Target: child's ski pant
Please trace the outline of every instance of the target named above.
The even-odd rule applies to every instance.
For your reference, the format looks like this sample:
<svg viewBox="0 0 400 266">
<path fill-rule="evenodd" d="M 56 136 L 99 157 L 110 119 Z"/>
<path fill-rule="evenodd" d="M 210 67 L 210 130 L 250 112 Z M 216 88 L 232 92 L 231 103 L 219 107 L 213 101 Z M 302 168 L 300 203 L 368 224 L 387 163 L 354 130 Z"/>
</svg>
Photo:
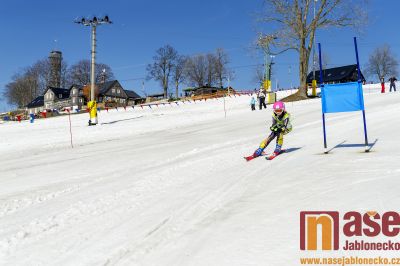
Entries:
<svg viewBox="0 0 400 266">
<path fill-rule="evenodd" d="M 282 132 L 277 133 L 275 132 L 271 132 L 271 133 L 267 138 L 262 141 L 259 147 L 260 148 L 264 150 L 275 137 L 277 137 L 275 150 L 274 151 L 275 153 L 279 153 L 281 150 L 283 143 L 283 137 L 284 133 Z"/>
</svg>

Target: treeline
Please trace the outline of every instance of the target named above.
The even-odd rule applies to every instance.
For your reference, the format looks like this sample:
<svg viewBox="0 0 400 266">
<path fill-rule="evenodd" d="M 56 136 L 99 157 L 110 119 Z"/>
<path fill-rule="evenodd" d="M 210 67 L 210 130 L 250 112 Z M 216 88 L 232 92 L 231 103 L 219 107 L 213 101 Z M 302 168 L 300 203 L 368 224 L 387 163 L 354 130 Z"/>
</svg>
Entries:
<svg viewBox="0 0 400 266">
<path fill-rule="evenodd" d="M 148 64 L 146 68 L 147 74 L 146 80 L 151 79 L 160 82 L 165 98 L 172 94 L 169 89 L 171 85 L 175 90 L 175 97 L 179 99 L 179 86 L 182 84 L 199 87 L 206 85 L 211 86 L 223 87 L 228 80 L 233 80 L 234 74 L 232 70 L 228 69 L 229 58 L 226 52 L 221 48 L 216 49 L 214 53 L 198 54 L 190 56 L 180 55 L 171 45 L 166 45 L 158 49 L 153 57 L 152 63 Z M 17 106 L 21 108 L 25 106 L 38 96 L 43 94 L 49 84 L 51 77 L 51 66 L 49 58 L 45 58 L 37 61 L 32 65 L 21 70 L 12 77 L 12 81 L 6 85 L 3 95 L 9 104 Z M 61 65 L 60 88 L 69 88 L 72 84 L 80 85 L 85 85 L 90 84 L 90 77 L 91 65 L 89 60 L 82 60 L 75 64 L 70 66 L 62 60 Z M 95 77 L 96 83 L 115 79 L 112 68 L 105 64 L 97 63 L 95 69 Z"/>
<path fill-rule="evenodd" d="M 19 71 L 12 77 L 12 81 L 6 85 L 3 95 L 9 104 L 17 106 L 21 108 L 25 106 L 38 96 L 42 95 L 48 85 L 51 78 L 51 66 L 49 58 L 45 58 L 37 61 L 34 64 Z M 85 85 L 90 83 L 90 70 L 91 64 L 89 60 L 82 60 L 73 65 L 69 66 L 62 60 L 61 65 L 60 88 L 69 88 L 72 84 L 81 85 Z M 111 69 L 107 64 L 97 63 L 95 76 L 96 78 L 96 84 L 102 80 L 106 81 L 114 79 L 114 75 Z"/>
<path fill-rule="evenodd" d="M 164 97 L 167 98 L 169 91 L 169 86 L 172 85 L 175 89 L 175 97 L 179 99 L 179 85 L 184 84 L 191 86 L 201 87 L 205 85 L 223 87 L 225 82 L 229 79 L 231 80 L 235 77 L 233 71 L 228 68 L 229 58 L 226 52 L 221 48 L 216 49 L 214 53 L 199 54 L 190 56 L 180 55 L 178 53 L 174 48 L 169 45 L 166 45 L 158 49 L 153 57 L 153 62 L 147 65 L 147 80 L 151 79 L 159 82 L 163 89 Z"/>
</svg>

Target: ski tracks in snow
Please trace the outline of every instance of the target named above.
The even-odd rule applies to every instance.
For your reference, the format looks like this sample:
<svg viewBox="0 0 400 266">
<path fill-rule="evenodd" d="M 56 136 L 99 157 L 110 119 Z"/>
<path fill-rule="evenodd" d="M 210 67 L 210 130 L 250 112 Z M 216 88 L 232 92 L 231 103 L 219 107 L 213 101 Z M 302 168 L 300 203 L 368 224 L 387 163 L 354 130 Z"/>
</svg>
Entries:
<svg viewBox="0 0 400 266">
<path fill-rule="evenodd" d="M 71 260 L 70 254 L 78 254 L 81 249 L 95 253 L 105 248 L 86 244 L 92 240 L 100 237 L 108 239 L 111 250 L 109 255 L 96 261 L 96 264 L 138 261 L 145 259 L 147 254 L 172 241 L 178 241 L 179 237 L 192 230 L 203 220 L 231 200 L 235 193 L 243 188 L 237 177 L 228 183 L 217 184 L 212 180 L 219 176 L 227 147 L 238 145 L 244 140 L 236 140 L 193 149 L 180 153 L 148 168 L 144 167 L 132 177 L 132 169 L 125 169 L 122 173 L 104 172 L 102 177 L 92 179 L 86 176 L 62 183 L 58 183 L 29 192 L 23 192 L 8 198 L 0 204 L 0 216 L 7 228 L 0 231 L 0 248 L 0 257 L 8 261 L 49 263 L 48 259 L 61 264 L 72 263 L 84 264 L 94 262 L 82 257 Z M 47 261 L 43 261 L 39 256 L 25 257 L 21 254 L 27 253 L 26 249 L 37 250 L 31 254 L 40 254 L 42 250 L 51 250 L 47 256 Z M 126 243 L 126 234 L 130 231 L 137 231 L 136 227 L 143 230 L 132 243 Z M 209 165 L 210 169 L 206 177 L 198 165 Z M 23 215 L 27 209 L 36 209 L 36 216 Z M 162 198 L 175 198 L 176 199 L 165 205 Z M 192 184 L 193 189 L 186 191 L 188 182 Z M 186 171 L 187 175 L 180 173 L 176 177 L 174 173 Z M 53 250 L 56 246 L 60 247 L 59 251 Z M 180 191 L 180 196 L 175 192 Z M 153 213 L 159 212 L 160 216 Z"/>
</svg>

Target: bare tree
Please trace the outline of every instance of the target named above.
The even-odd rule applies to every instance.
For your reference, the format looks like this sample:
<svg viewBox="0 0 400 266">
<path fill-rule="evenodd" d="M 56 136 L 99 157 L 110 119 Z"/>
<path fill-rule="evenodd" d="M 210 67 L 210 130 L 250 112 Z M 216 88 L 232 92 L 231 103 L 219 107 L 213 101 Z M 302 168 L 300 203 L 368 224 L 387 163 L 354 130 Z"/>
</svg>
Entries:
<svg viewBox="0 0 400 266">
<path fill-rule="evenodd" d="M 85 85 L 90 84 L 91 80 L 90 78 L 91 68 L 91 64 L 90 60 L 82 60 L 77 63 L 71 66 L 68 70 L 67 78 L 69 85 L 75 84 L 84 86 Z M 95 83 L 99 83 L 103 81 L 109 81 L 115 79 L 114 75 L 112 71 L 111 67 L 106 64 L 100 63 L 95 63 Z"/>
<path fill-rule="evenodd" d="M 397 75 L 398 69 L 398 65 L 399 65 L 392 52 L 389 45 L 385 44 L 383 46 L 376 48 L 370 56 L 368 62 L 366 66 L 365 73 L 369 76 L 376 76 L 379 80 L 384 79 L 389 76 Z"/>
<path fill-rule="evenodd" d="M 209 86 L 213 86 L 217 84 L 222 88 L 224 80 L 233 79 L 233 71 L 229 71 L 227 67 L 228 59 L 226 53 L 221 49 L 217 49 L 215 54 L 211 53 L 196 55 L 191 57 L 187 59 L 185 70 L 185 74 L 187 78 L 188 83 L 192 85 L 196 85 L 200 87 L 205 85 Z"/>
<path fill-rule="evenodd" d="M 330 57 L 327 53 L 323 52 L 322 53 L 322 68 L 323 70 L 327 69 L 331 62 Z M 315 62 L 315 71 L 319 71 L 320 70 L 319 61 L 319 55 L 316 53 L 314 58 Z M 313 71 L 313 63 L 312 60 L 308 67 L 308 73 L 312 71 Z M 319 76 L 316 76 L 315 79 L 318 80 L 319 80 Z"/>
<path fill-rule="evenodd" d="M 253 80 L 254 81 L 260 86 L 262 86 L 264 81 L 265 76 L 264 72 L 264 68 L 262 64 L 255 66 L 255 71 L 254 75 Z"/>
<path fill-rule="evenodd" d="M 169 79 L 172 71 L 174 67 L 174 62 L 178 54 L 174 48 L 169 45 L 165 45 L 165 46 L 160 48 L 156 51 L 156 55 L 152 58 L 154 62 L 152 64 L 148 64 L 146 69 L 148 73 L 147 79 L 152 79 L 160 82 L 163 88 L 164 94 L 164 98 L 167 98 L 168 93 L 168 89 Z"/>
<path fill-rule="evenodd" d="M 307 97 L 307 87 L 306 80 L 310 54 L 313 46 L 316 30 L 321 28 L 336 27 L 344 27 L 349 26 L 356 27 L 367 21 L 365 10 L 365 0 L 322 0 L 318 1 L 312 0 L 265 0 L 266 8 L 262 16 L 262 20 L 269 24 L 269 28 L 276 28 L 276 31 L 272 34 L 278 38 L 272 42 L 272 45 L 282 48 L 282 52 L 291 49 L 296 50 L 299 54 L 299 76 L 301 88 L 298 93 L 299 98 L 303 98 Z M 315 19 L 313 15 L 313 5 L 316 5 Z"/>
<path fill-rule="evenodd" d="M 23 74 L 17 74 L 12 77 L 13 81 L 6 85 L 5 90 L 3 94 L 9 104 L 19 106 L 17 107 L 21 108 L 25 106 L 34 99 L 38 95 L 37 90 L 38 87 L 36 79 L 27 75 Z"/>
<path fill-rule="evenodd" d="M 179 98 L 179 84 L 181 84 L 185 79 L 184 71 L 187 58 L 184 56 L 180 56 L 178 55 L 175 60 L 172 76 L 173 80 L 175 84 L 175 97 L 178 98 Z"/>
<path fill-rule="evenodd" d="M 50 84 L 51 72 L 51 67 L 50 60 L 47 58 L 39 60 L 31 66 L 25 69 L 25 71 L 24 75 L 28 77 L 35 80 L 37 85 L 37 95 L 42 94 Z M 67 82 L 66 73 L 67 75 L 67 65 L 63 60 L 61 63 L 61 76 L 60 83 L 61 87 L 65 86 Z"/>
<path fill-rule="evenodd" d="M 43 94 L 49 84 L 51 68 L 50 62 L 48 58 L 39 60 L 31 66 L 24 69 L 12 77 L 12 81 L 6 85 L 6 90 L 4 95 L 9 103 L 21 107 L 26 104 L 30 102 L 39 95 Z M 61 67 L 61 84 L 63 85 L 67 83 L 66 77 L 67 67 L 66 63 L 62 62 Z"/>
<path fill-rule="evenodd" d="M 223 49 L 224 48 L 218 48 L 215 53 L 215 59 L 214 68 L 217 85 L 218 84 L 222 89 L 224 81 L 227 81 L 228 79 L 232 80 L 233 76 L 233 71 L 229 70 L 227 66 L 229 63 L 229 58 L 227 54 Z"/>
<path fill-rule="evenodd" d="M 185 69 L 185 74 L 188 84 L 193 85 L 200 87 L 205 85 L 206 81 L 207 73 L 207 60 L 205 56 L 201 54 L 200 55 L 196 55 L 191 57 L 186 60 Z"/>
<path fill-rule="evenodd" d="M 330 64 L 331 64 L 331 60 L 329 55 L 327 53 L 323 52 L 322 55 L 322 69 L 327 69 Z M 317 56 L 317 60 L 318 60 L 319 60 L 319 56 Z M 318 66 L 317 70 L 319 68 Z M 318 62 L 320 61 L 318 61 L 316 61 Z M 319 66 L 319 63 L 318 64 Z"/>
<path fill-rule="evenodd" d="M 38 95 L 43 93 L 49 83 L 50 77 L 50 73 L 51 69 L 49 60 L 47 58 L 45 59 L 39 60 L 31 66 L 27 68 L 24 74 L 24 76 L 28 77 L 28 79 L 33 80 L 35 80 L 37 85 L 37 90 L 35 94 Z"/>
<path fill-rule="evenodd" d="M 216 80 L 216 73 L 215 69 L 216 65 L 216 56 L 213 54 L 210 53 L 206 54 L 206 60 L 207 64 L 206 73 L 206 84 L 209 86 L 213 86 Z"/>
</svg>

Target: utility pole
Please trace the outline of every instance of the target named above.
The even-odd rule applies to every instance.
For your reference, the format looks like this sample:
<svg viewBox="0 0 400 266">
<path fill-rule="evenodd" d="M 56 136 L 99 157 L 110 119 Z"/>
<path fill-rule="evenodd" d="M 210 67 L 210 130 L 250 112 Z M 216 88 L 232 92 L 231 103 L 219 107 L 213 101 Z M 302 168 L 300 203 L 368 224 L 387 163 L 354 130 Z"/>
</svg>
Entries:
<svg viewBox="0 0 400 266">
<path fill-rule="evenodd" d="M 146 98 L 147 96 L 147 94 L 145 90 L 145 84 L 143 80 L 142 83 L 142 93 L 143 93 Z"/>
<path fill-rule="evenodd" d="M 315 35 L 314 33 L 313 46 L 313 73 L 312 90 L 312 95 L 315 96 L 316 96 L 316 90 L 317 84 L 315 74 Z M 314 20 L 315 22 L 316 12 L 316 4 L 317 0 L 313 0 L 313 4 Z"/>
<path fill-rule="evenodd" d="M 263 49 L 265 62 L 264 64 L 265 68 L 264 77 L 264 89 L 268 91 L 269 92 L 271 87 L 270 72 L 270 64 L 269 59 L 271 56 L 270 46 L 277 37 L 273 35 L 266 35 L 262 36 L 262 34 L 259 38 L 258 42 L 259 46 Z"/>
<path fill-rule="evenodd" d="M 228 96 L 230 93 L 230 77 L 228 77 Z"/>
<path fill-rule="evenodd" d="M 273 59 L 275 56 L 271 55 L 270 54 L 271 62 L 270 60 L 268 71 L 269 71 L 268 74 L 268 80 L 271 81 L 272 79 L 271 80 L 272 72 L 272 65 L 274 64 Z M 271 89 L 271 84 L 269 84 L 270 86 Z"/>
<path fill-rule="evenodd" d="M 105 18 L 100 18 L 94 17 L 91 19 L 82 18 L 81 20 L 76 20 L 75 23 L 84 25 L 85 26 L 91 26 L 92 45 L 91 54 L 91 87 L 90 100 L 88 104 L 88 107 L 90 115 L 89 126 L 98 124 L 97 117 L 97 105 L 95 95 L 95 58 L 96 50 L 95 52 L 96 44 L 96 26 L 103 24 L 111 24 L 112 22 L 110 21 L 108 16 L 103 17 Z"/>
</svg>

